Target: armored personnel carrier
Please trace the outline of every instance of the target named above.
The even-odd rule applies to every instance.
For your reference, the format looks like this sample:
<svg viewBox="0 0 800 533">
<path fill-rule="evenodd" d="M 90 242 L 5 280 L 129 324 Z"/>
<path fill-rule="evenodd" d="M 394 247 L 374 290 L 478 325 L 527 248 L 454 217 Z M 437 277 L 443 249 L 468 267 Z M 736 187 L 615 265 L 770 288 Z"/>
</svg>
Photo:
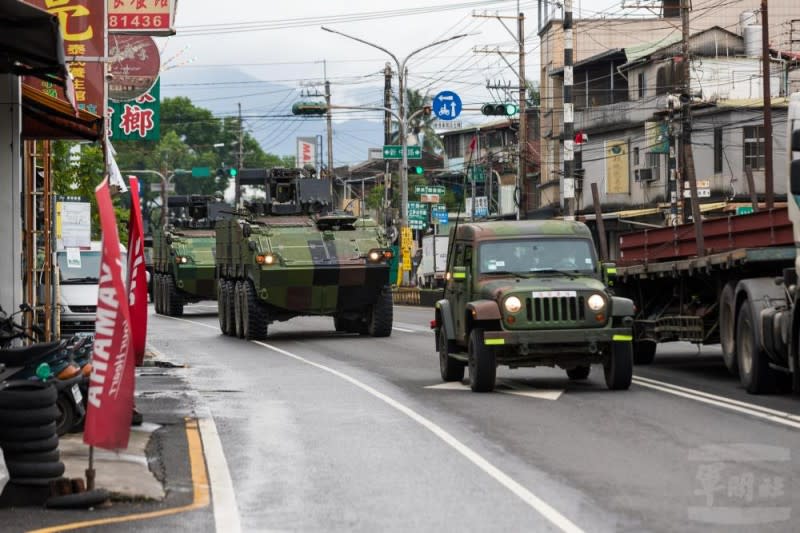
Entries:
<svg viewBox="0 0 800 533">
<path fill-rule="evenodd" d="M 153 230 L 152 266 L 153 270 L 153 297 L 156 312 L 168 316 L 182 316 L 185 304 L 206 300 L 215 300 L 217 296 L 214 272 L 215 224 L 223 218 L 232 216 L 231 207 L 222 202 L 221 196 L 192 195 L 188 196 L 172 196 L 167 199 L 168 216 L 166 225 Z"/>
<path fill-rule="evenodd" d="M 239 174 L 240 185 L 263 186 L 266 198 L 248 203 L 231 219 L 218 223 L 216 237 L 216 269 L 220 328 L 224 334 L 251 339 L 265 339 L 270 323 L 305 315 L 332 316 L 337 331 L 383 337 L 391 335 L 393 314 L 388 261 L 393 256 L 384 229 L 373 220 L 333 211 L 329 181 L 308 177 L 299 169 L 242 169 Z"/>
</svg>

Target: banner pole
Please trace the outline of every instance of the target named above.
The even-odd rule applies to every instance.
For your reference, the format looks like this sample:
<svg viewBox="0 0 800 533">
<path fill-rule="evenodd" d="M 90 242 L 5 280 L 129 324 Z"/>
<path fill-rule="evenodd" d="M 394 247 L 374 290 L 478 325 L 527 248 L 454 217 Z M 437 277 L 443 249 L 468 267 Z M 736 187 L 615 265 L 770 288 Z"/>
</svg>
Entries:
<svg viewBox="0 0 800 533">
<path fill-rule="evenodd" d="M 85 472 L 86 476 L 87 486 L 88 491 L 94 490 L 95 486 L 95 471 L 93 466 L 94 446 L 90 445 L 89 448 L 89 463 L 88 467 Z"/>
</svg>

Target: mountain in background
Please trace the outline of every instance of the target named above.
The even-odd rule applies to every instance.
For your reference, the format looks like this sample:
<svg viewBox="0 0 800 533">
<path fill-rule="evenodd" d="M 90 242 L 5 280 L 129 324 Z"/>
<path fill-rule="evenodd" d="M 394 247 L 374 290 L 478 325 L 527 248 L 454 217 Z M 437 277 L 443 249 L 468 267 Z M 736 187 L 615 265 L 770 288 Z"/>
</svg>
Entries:
<svg viewBox="0 0 800 533">
<path fill-rule="evenodd" d="M 323 100 L 301 96 L 301 89 L 295 86 L 260 80 L 237 68 L 223 67 L 211 67 L 199 68 L 185 67 L 168 70 L 161 75 L 161 98 L 182 96 L 189 98 L 195 106 L 210 110 L 216 117 L 237 116 L 240 103 L 246 130 L 258 141 L 265 152 L 281 156 L 296 155 L 296 138 L 322 136 L 323 151 L 327 150 L 325 117 L 295 116 L 291 114 L 291 105 L 300 100 Z M 382 147 L 383 141 L 383 123 L 378 120 L 368 120 L 360 118 L 347 120 L 338 119 L 333 122 L 334 166 L 349 165 L 367 160 L 368 148 Z M 347 105 L 363 102 L 367 105 L 376 105 L 382 94 L 382 87 L 361 87 L 338 94 L 333 99 Z M 343 111 L 337 115 L 355 114 L 364 115 L 361 111 L 351 112 Z M 327 162 L 327 152 L 322 160 Z"/>
</svg>

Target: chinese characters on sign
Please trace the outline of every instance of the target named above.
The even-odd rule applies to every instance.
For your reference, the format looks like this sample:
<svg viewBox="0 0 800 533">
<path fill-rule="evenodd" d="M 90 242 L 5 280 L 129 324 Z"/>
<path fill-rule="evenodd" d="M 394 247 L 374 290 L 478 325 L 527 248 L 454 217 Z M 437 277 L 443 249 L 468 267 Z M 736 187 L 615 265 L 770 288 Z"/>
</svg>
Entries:
<svg viewBox="0 0 800 533">
<path fill-rule="evenodd" d="M 428 225 L 428 205 L 420 202 L 409 201 L 408 204 L 408 224 L 411 229 L 425 229 Z"/>
<path fill-rule="evenodd" d="M 109 135 L 112 140 L 158 140 L 160 135 L 160 81 L 156 81 L 151 90 L 134 100 L 123 102 L 109 102 L 108 110 L 109 126 Z"/>
<path fill-rule="evenodd" d="M 110 33 L 143 33 L 149 35 L 171 35 L 175 33 L 172 27 L 174 19 L 174 0 L 108 0 L 108 27 Z"/>
<path fill-rule="evenodd" d="M 104 23 L 106 15 L 106 2 L 94 0 L 24 0 L 29 4 L 47 11 L 58 16 L 68 68 L 72 75 L 77 108 L 100 116 L 105 106 L 104 79 L 104 66 L 101 61 L 105 54 L 105 46 Z M 49 82 L 30 76 L 26 76 L 23 83 L 62 101 L 67 101 L 62 89 Z"/>
</svg>

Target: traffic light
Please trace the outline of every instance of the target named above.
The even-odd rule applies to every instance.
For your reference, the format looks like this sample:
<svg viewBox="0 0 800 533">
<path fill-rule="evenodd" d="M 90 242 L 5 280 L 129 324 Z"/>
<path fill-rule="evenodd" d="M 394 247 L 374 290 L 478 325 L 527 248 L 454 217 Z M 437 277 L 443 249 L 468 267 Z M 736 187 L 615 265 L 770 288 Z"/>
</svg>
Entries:
<svg viewBox="0 0 800 533">
<path fill-rule="evenodd" d="M 300 101 L 292 105 L 292 113 L 295 115 L 321 115 L 327 113 L 327 105 L 323 102 Z"/>
<path fill-rule="evenodd" d="M 409 166 L 408 169 L 408 174 L 417 175 L 423 175 L 424 173 L 424 168 L 421 166 Z"/>
<path fill-rule="evenodd" d="M 235 168 L 232 167 L 228 169 L 228 175 L 233 178 L 234 178 L 237 176 L 238 172 L 239 171 Z"/>
<path fill-rule="evenodd" d="M 518 106 L 512 103 L 487 103 L 482 106 L 481 111 L 483 115 L 504 116 L 511 116 L 518 113 Z"/>
</svg>

